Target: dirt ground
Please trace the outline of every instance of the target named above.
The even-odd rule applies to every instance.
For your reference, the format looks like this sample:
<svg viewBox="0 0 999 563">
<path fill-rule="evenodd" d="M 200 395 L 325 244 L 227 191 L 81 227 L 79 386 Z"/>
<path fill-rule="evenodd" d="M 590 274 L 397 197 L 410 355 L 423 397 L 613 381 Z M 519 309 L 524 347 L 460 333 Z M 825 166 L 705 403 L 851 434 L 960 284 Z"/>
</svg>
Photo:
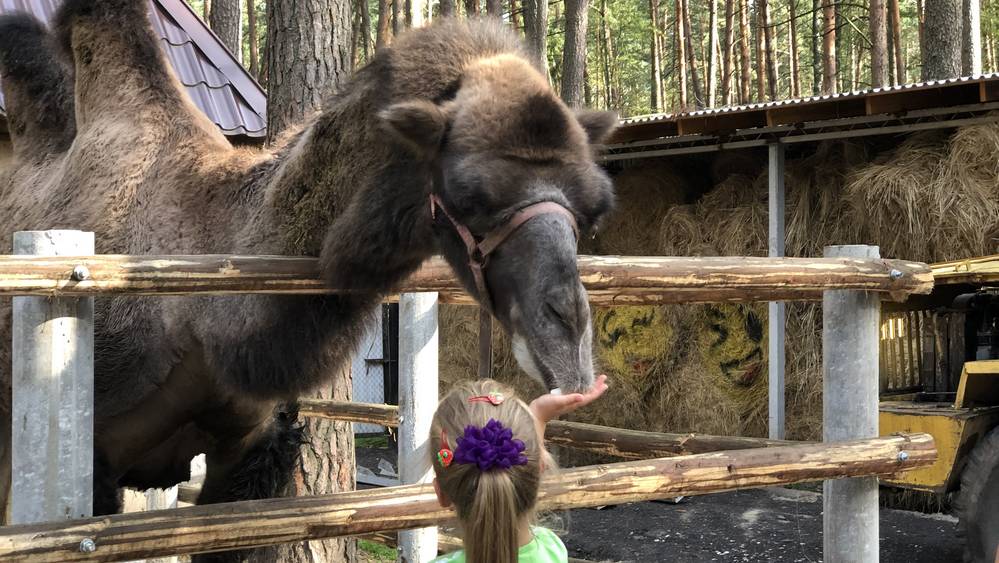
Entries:
<svg viewBox="0 0 999 563">
<path fill-rule="evenodd" d="M 808 490 L 773 488 L 691 497 L 678 503 L 646 502 L 595 509 L 582 509 L 552 515 L 553 526 L 563 537 L 571 557 L 597 562 L 645 562 L 688 563 L 712 561 L 790 563 L 819 563 L 822 559 L 822 503 L 820 494 Z M 956 519 L 948 515 L 881 509 L 881 561 L 885 563 L 960 563 L 961 549 L 956 537 Z M 395 452 L 389 447 L 357 447 L 358 464 L 376 474 L 389 475 L 395 467 Z"/>
</svg>

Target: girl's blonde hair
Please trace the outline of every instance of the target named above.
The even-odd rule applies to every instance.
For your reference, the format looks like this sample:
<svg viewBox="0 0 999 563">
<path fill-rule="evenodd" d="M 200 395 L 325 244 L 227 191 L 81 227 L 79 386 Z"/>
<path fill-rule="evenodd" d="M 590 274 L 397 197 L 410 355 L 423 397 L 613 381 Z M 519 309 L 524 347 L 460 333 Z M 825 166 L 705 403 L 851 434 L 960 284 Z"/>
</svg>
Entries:
<svg viewBox="0 0 999 563">
<path fill-rule="evenodd" d="M 543 458 L 546 467 L 551 461 L 538 437 L 534 419 L 527 405 L 516 397 L 512 389 L 493 380 L 477 380 L 456 385 L 441 401 L 432 422 L 430 440 L 431 459 L 440 489 L 454 505 L 463 529 L 464 550 L 468 563 L 516 563 L 518 556 L 518 528 L 523 519 L 531 519 L 537 499 Z M 493 468 L 483 472 L 475 463 L 452 463 L 446 467 L 439 460 L 438 453 L 442 448 L 455 449 L 467 426 L 485 427 L 491 418 L 512 431 L 513 438 L 524 442 L 527 463 L 506 468 Z M 504 399 L 498 405 L 480 398 L 499 393 Z"/>
</svg>

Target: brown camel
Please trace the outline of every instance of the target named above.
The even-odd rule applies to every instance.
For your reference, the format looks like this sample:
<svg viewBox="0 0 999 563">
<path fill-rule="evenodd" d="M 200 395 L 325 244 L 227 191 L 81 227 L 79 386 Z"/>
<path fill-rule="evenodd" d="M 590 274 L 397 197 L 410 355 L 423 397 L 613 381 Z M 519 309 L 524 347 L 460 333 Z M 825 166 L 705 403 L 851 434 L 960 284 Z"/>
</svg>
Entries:
<svg viewBox="0 0 999 563">
<path fill-rule="evenodd" d="M 12 231 L 36 229 L 76 229 L 96 232 L 97 253 L 319 255 L 323 274 L 334 286 L 354 290 L 345 296 L 254 296 L 163 298 L 110 297 L 97 299 L 96 356 L 95 514 L 116 512 L 118 486 L 166 487 L 186 479 L 191 455 L 207 451 L 208 475 L 198 502 L 207 503 L 271 496 L 280 492 L 297 448 L 292 425 L 275 414 L 274 406 L 326 383 L 354 349 L 367 314 L 426 259 L 441 252 L 473 296 L 480 299 L 457 228 L 442 213 L 431 214 L 429 195 L 436 192 L 448 212 L 478 236 L 491 231 L 527 205 L 549 200 L 567 207 L 584 235 L 613 204 L 612 183 L 594 162 L 593 149 L 616 123 L 612 113 L 569 110 L 527 60 L 515 35 L 495 23 L 451 21 L 402 35 L 329 100 L 324 111 L 274 150 L 235 149 L 191 103 L 165 62 L 150 29 L 143 0 L 67 0 L 56 16 L 53 36 L 26 15 L 0 18 L 0 63 L 15 154 L 14 166 L 0 177 L 1 252 L 10 253 Z M 552 389 L 579 390 L 592 384 L 590 314 L 576 266 L 576 240 L 570 218 L 555 213 L 537 216 L 520 227 L 491 256 L 485 274 L 494 316 L 515 341 L 521 366 Z M 10 302 L 3 300 L 0 339 L 2 444 L 10 444 Z M 0 464 L 9 471 L 9 448 Z"/>
</svg>

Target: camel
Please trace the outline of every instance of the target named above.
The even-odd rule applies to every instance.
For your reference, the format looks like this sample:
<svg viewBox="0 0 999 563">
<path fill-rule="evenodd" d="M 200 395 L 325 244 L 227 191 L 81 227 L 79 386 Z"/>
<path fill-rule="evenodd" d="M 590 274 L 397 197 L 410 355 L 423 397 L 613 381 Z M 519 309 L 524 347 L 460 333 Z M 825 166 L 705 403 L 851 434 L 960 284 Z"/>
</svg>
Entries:
<svg viewBox="0 0 999 563">
<path fill-rule="evenodd" d="M 521 367 L 548 387 L 572 391 L 588 388 L 593 380 L 590 312 L 576 266 L 576 229 L 585 236 L 613 206 L 612 183 L 595 162 L 595 151 L 617 122 L 613 113 L 567 108 L 529 61 L 518 37 L 498 23 L 447 21 L 401 35 L 329 99 L 323 111 L 272 149 L 234 148 L 189 99 L 157 47 L 142 0 L 67 0 L 56 15 L 52 33 L 27 15 L 0 18 L 0 64 L 16 161 L 0 178 L 1 252 L 10 254 L 12 231 L 71 228 L 95 232 L 97 254 L 261 254 L 318 256 L 324 279 L 350 293 L 317 296 L 105 297 L 96 299 L 95 515 L 117 512 L 119 487 L 166 487 L 188 479 L 191 456 L 207 452 L 207 476 L 198 503 L 214 503 L 279 495 L 297 449 L 294 424 L 275 413 L 275 406 L 328 383 L 354 350 L 369 314 L 428 258 L 442 253 L 470 295 L 488 304 L 499 325 L 513 337 Z M 490 256 L 485 274 L 489 295 L 481 295 L 454 219 L 480 237 L 536 202 L 556 202 L 572 214 L 544 213 L 521 225 Z M 10 444 L 10 300 L 0 304 L 1 419 L 4 444 Z M 431 194 L 446 213 L 431 213 Z M 1 464 L 9 477 L 9 447 Z"/>
</svg>

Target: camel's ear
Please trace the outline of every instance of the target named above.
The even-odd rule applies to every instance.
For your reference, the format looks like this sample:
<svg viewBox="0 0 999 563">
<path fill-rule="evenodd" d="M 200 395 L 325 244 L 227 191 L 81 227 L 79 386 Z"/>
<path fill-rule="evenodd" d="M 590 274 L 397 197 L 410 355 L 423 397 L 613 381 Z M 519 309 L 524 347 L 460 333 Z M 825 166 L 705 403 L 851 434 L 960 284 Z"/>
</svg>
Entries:
<svg viewBox="0 0 999 563">
<path fill-rule="evenodd" d="M 610 111 L 576 110 L 575 114 L 576 118 L 586 132 L 590 143 L 595 144 L 599 144 L 603 142 L 617 126 L 619 121 L 617 112 Z"/>
<path fill-rule="evenodd" d="M 419 155 L 434 154 L 439 148 L 446 127 L 447 119 L 446 114 L 436 105 L 428 101 L 420 100 L 414 100 L 393 104 L 381 112 L 379 116 L 385 129 L 407 145 Z"/>
</svg>

